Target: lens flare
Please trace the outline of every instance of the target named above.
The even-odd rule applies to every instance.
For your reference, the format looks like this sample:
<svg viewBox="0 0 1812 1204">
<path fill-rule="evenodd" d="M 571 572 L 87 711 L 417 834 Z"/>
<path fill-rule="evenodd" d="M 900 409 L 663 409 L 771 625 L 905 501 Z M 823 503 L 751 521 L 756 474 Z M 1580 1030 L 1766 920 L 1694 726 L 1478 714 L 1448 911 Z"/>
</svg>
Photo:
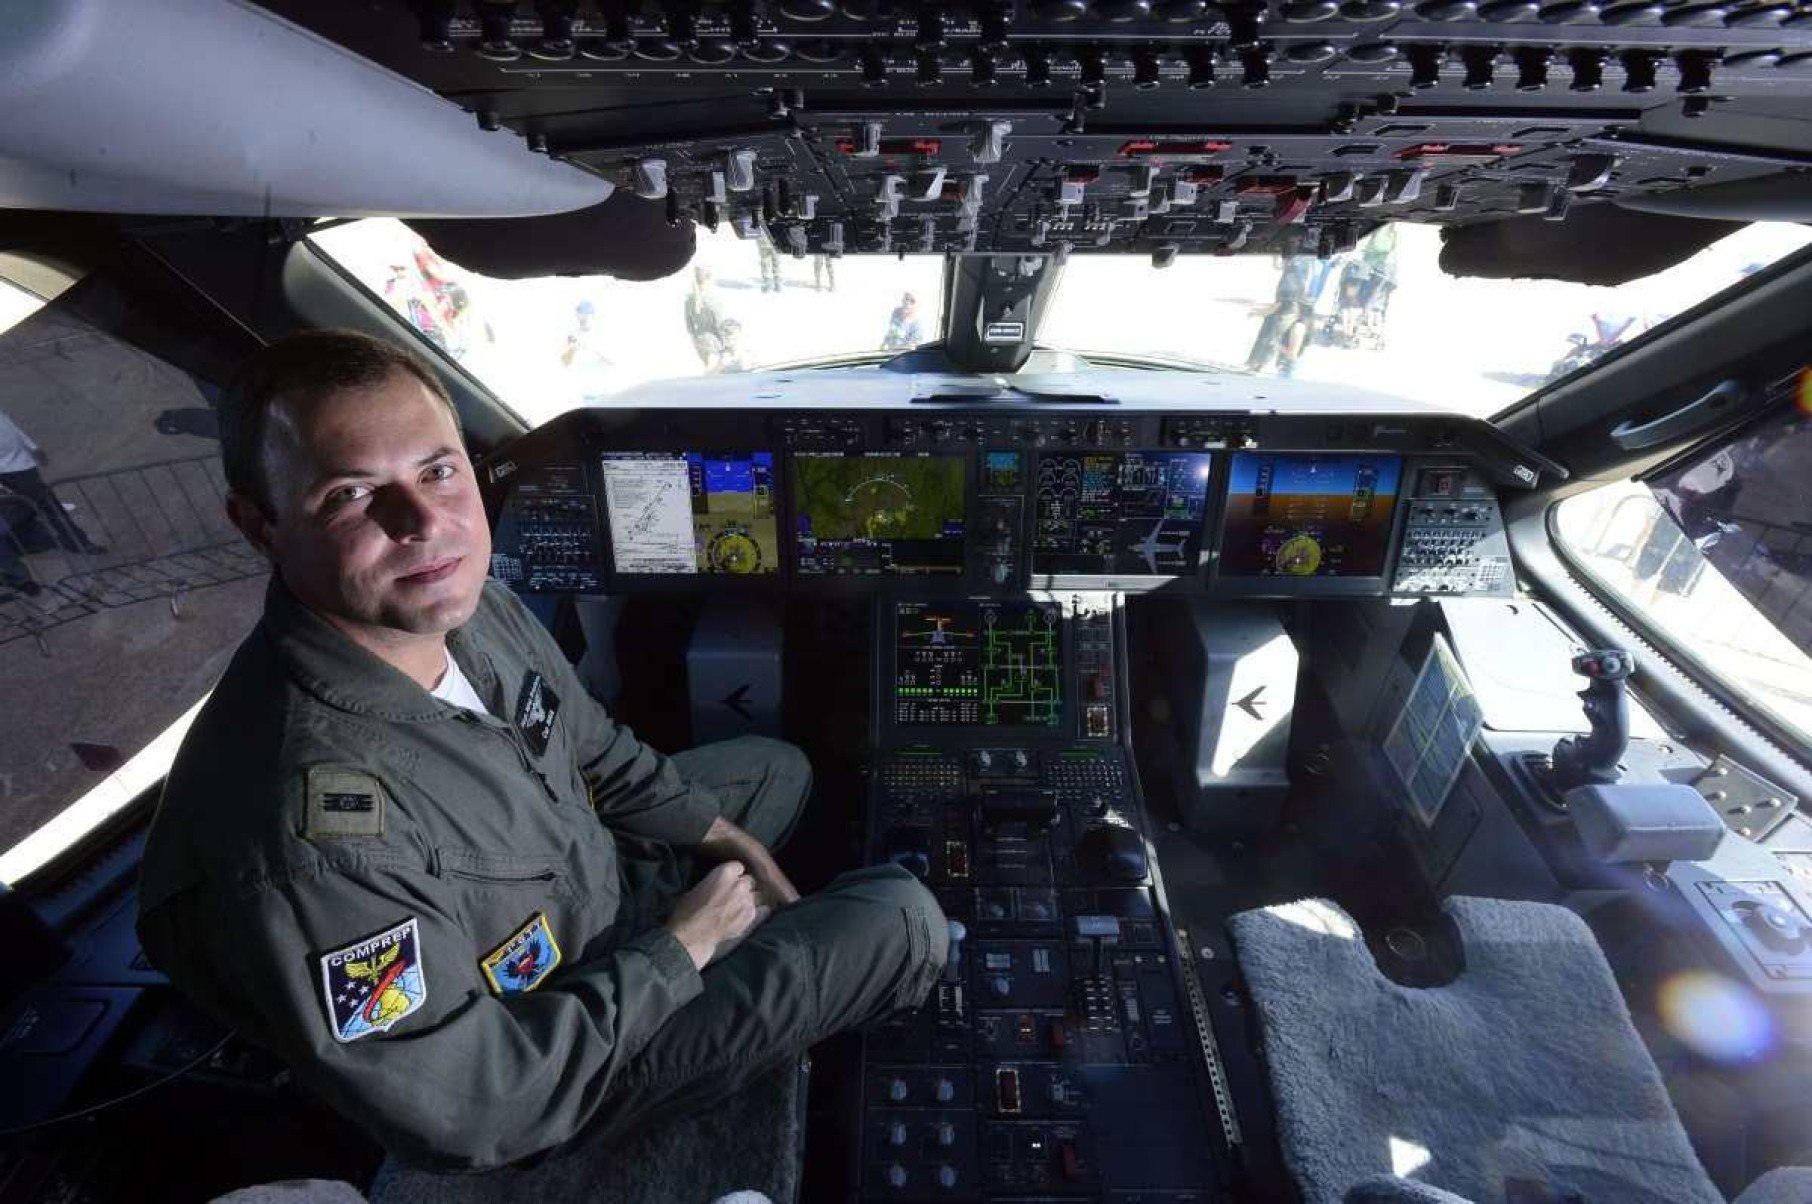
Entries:
<svg viewBox="0 0 1812 1204">
<path fill-rule="evenodd" d="M 1776 1045 L 1775 1021 L 1755 993 L 1740 983 L 1711 972 L 1693 971 L 1675 975 L 1662 984 L 1659 994 L 1659 1014 L 1669 1033 L 1704 1058 L 1727 1064 L 1754 1061 L 1768 1054 Z"/>
<path fill-rule="evenodd" d="M 1812 369 L 1805 369 L 1800 373 L 1795 392 L 1797 406 L 1802 413 L 1812 414 Z"/>
</svg>

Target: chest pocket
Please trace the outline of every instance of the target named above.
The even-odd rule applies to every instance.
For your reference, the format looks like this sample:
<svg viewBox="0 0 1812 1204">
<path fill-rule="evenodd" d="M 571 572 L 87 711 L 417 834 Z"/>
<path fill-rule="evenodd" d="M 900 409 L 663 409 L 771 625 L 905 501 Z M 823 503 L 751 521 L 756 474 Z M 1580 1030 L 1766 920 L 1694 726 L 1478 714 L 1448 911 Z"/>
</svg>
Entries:
<svg viewBox="0 0 1812 1204">
<path fill-rule="evenodd" d="M 433 851 L 433 871 L 437 877 L 505 890 L 513 888 L 540 888 L 552 892 L 560 887 L 565 868 L 563 860 L 550 856 L 514 856 L 441 846 Z"/>
<path fill-rule="evenodd" d="M 474 965 L 492 994 L 512 994 L 535 989 L 562 962 L 562 941 L 583 939 L 585 928 L 568 895 L 571 884 L 565 863 L 551 856 L 516 856 L 441 846 L 433 854 L 434 873 L 447 884 L 450 909 L 458 911 L 473 942 L 471 953 Z"/>
</svg>

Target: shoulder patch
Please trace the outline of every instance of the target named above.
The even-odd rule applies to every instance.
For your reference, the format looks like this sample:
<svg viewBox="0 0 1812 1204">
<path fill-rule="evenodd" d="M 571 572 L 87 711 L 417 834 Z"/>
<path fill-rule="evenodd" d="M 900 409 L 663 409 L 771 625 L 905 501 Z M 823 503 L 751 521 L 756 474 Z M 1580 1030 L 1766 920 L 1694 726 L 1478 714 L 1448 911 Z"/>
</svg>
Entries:
<svg viewBox="0 0 1812 1204">
<path fill-rule="evenodd" d="M 385 828 L 386 792 L 377 777 L 361 771 L 332 767 L 311 767 L 307 772 L 304 836 L 310 840 L 383 836 Z"/>
<path fill-rule="evenodd" d="M 344 1043 L 387 1030 L 426 1005 L 427 991 L 416 916 L 319 958 L 329 1025 L 336 1040 Z"/>
<path fill-rule="evenodd" d="M 525 674 L 516 708 L 515 724 L 525 740 L 538 757 L 545 754 L 551 738 L 560 701 L 541 674 L 530 668 Z"/>
<path fill-rule="evenodd" d="M 520 929 L 480 961 L 481 968 L 494 993 L 500 995 L 526 992 L 534 989 L 561 963 L 562 955 L 545 914 L 538 912 Z"/>
</svg>

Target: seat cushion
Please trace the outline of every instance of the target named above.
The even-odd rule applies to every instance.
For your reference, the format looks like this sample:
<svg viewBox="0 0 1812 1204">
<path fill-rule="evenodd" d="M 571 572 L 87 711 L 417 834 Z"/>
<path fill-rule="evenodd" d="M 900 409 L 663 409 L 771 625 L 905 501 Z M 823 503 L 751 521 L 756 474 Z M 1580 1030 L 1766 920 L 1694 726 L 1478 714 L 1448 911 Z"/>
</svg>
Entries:
<svg viewBox="0 0 1812 1204">
<path fill-rule="evenodd" d="M 1443 905 L 1458 932 L 1466 968 L 1453 982 L 1432 988 L 1400 987 L 1380 973 L 1353 920 L 1333 903 L 1313 899 L 1242 913 L 1230 921 L 1238 958 L 1257 1011 L 1285 1160 L 1308 1204 L 1340 1202 L 1350 1187 L 1373 1176 L 1398 1174 L 1483 1204 L 1505 1201 L 1512 1192 L 1573 1189 L 1595 1204 L 1717 1204 L 1722 1200 L 1698 1162 L 1589 928 L 1570 911 L 1540 904 L 1454 897 Z"/>
<path fill-rule="evenodd" d="M 372 1204 L 641 1204 L 658 1201 L 680 1204 L 704 1204 L 744 1188 L 764 1193 L 777 1204 L 792 1204 L 798 1193 L 803 1138 L 804 1074 L 800 1061 L 791 1060 L 710 1110 L 645 1127 L 613 1142 L 577 1143 L 536 1164 L 475 1174 L 445 1175 L 418 1170 L 392 1159 L 383 1164 L 369 1193 Z"/>
</svg>

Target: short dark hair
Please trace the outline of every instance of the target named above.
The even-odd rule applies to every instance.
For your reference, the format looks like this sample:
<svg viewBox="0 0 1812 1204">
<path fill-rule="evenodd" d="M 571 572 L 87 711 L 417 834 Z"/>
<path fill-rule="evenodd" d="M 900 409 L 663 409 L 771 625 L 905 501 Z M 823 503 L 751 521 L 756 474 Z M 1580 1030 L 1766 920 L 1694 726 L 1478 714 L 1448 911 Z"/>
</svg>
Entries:
<svg viewBox="0 0 1812 1204">
<path fill-rule="evenodd" d="M 356 331 L 340 329 L 306 331 L 286 336 L 258 351 L 241 365 L 221 395 L 217 413 L 225 479 L 229 487 L 253 500 L 268 516 L 274 513 L 262 458 L 270 409 L 279 400 L 306 407 L 335 393 L 378 385 L 400 370 L 411 374 L 448 408 L 457 431 L 461 427 L 458 412 L 441 380 L 418 355 L 401 346 Z"/>
</svg>

